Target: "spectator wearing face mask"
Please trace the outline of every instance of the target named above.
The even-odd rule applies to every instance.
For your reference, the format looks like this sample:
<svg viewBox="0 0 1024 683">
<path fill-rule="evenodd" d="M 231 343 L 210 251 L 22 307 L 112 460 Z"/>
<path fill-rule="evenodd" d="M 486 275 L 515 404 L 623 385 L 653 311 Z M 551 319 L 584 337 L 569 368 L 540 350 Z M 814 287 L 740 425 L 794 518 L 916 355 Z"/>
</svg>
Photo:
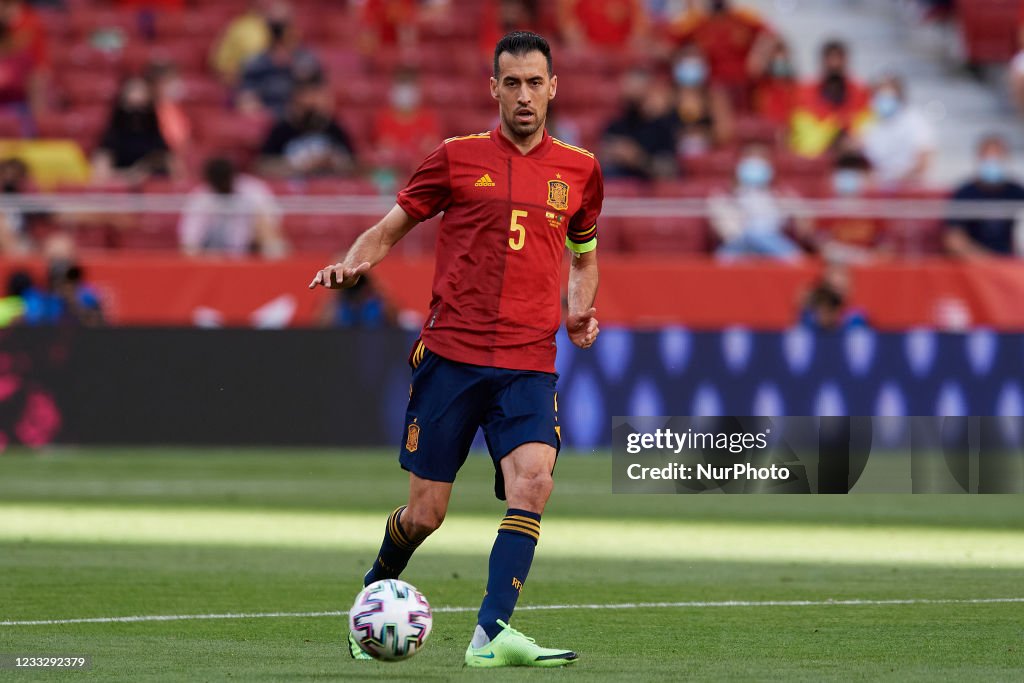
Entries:
<svg viewBox="0 0 1024 683">
<path fill-rule="evenodd" d="M 907 103 L 903 80 L 896 76 L 888 76 L 875 83 L 871 106 L 876 118 L 866 125 L 862 133 L 863 148 L 874 169 L 876 183 L 887 188 L 894 188 L 923 181 L 935 153 L 935 132 L 930 122 L 916 109 Z"/>
<path fill-rule="evenodd" d="M 952 196 L 953 202 L 1024 202 L 1024 188 L 1009 173 L 1009 146 L 1001 136 L 992 135 L 984 138 L 978 146 L 978 164 L 975 177 L 961 186 Z M 1012 256 L 1014 252 L 1014 235 L 1015 221 L 1014 216 L 1008 215 L 1004 217 L 967 219 L 953 218 L 946 220 L 945 245 L 949 254 L 959 257 Z"/>
<path fill-rule="evenodd" d="M 675 44 L 696 43 L 706 57 L 709 68 L 709 80 L 714 84 L 724 87 L 738 107 L 746 108 L 750 97 L 749 88 L 751 81 L 748 65 L 752 51 L 759 38 L 772 32 L 755 11 L 744 7 L 736 7 L 730 0 L 705 0 L 692 4 L 690 9 L 679 17 L 668 30 Z"/>
<path fill-rule="evenodd" d="M 350 136 L 333 118 L 334 106 L 332 93 L 324 84 L 309 83 L 300 86 L 294 91 L 287 115 L 272 128 L 261 151 L 260 170 L 263 175 L 278 177 L 309 177 L 331 175 L 347 175 L 355 170 L 355 155 Z"/>
<path fill-rule="evenodd" d="M 729 260 L 746 257 L 757 257 L 791 261 L 800 257 L 802 252 L 798 245 L 784 233 L 791 221 L 800 234 L 809 234 L 809 225 L 804 221 L 792 221 L 779 202 L 785 194 L 773 187 L 774 171 L 768 149 L 761 145 L 747 145 L 737 165 L 735 189 L 729 195 L 716 195 L 709 199 L 709 210 L 712 226 L 723 243 L 716 253 L 721 258 Z"/>
<path fill-rule="evenodd" d="M 418 76 L 414 71 L 406 70 L 396 75 L 389 93 L 389 106 L 376 114 L 372 137 L 378 164 L 407 171 L 441 142 L 440 125 L 436 113 L 431 109 L 423 106 Z"/>
<path fill-rule="evenodd" d="M 297 29 L 293 23 L 291 8 L 287 3 L 276 2 L 269 8 L 266 19 L 270 41 L 267 49 L 247 63 L 243 69 L 237 105 L 240 110 L 247 112 L 267 110 L 277 118 L 283 116 L 290 100 L 293 89 L 300 84 L 320 81 L 323 77 L 321 66 L 315 55 L 309 50 L 301 45 Z"/>
<path fill-rule="evenodd" d="M 797 103 L 799 88 L 795 66 L 788 45 L 777 36 L 765 34 L 758 42 L 751 56 L 750 71 L 754 83 L 752 109 L 756 115 L 781 127 L 788 125 Z"/>
<path fill-rule="evenodd" d="M 696 44 L 690 43 L 679 50 L 673 62 L 673 76 L 676 87 L 676 112 L 679 122 L 677 147 L 681 156 L 688 158 L 702 155 L 717 147 L 727 145 L 732 141 L 733 123 L 733 111 L 728 97 L 723 90 L 710 84 L 708 80 L 708 66 Z"/>
<path fill-rule="evenodd" d="M 176 162 L 162 133 L 154 99 L 154 94 L 149 82 L 140 77 L 131 77 L 124 82 L 117 96 L 107 128 L 93 157 L 93 180 L 102 183 L 116 177 L 132 183 L 140 183 L 154 175 L 170 175 Z"/>
<path fill-rule="evenodd" d="M 822 216 L 815 219 L 814 243 L 816 250 L 828 259 L 840 261 L 845 263 L 866 261 L 891 250 L 884 222 L 879 216 L 858 216 L 855 210 L 847 214 Z M 849 151 L 839 155 L 836 160 L 829 180 L 827 196 L 845 206 L 856 209 L 859 202 L 866 197 L 871 189 L 871 162 L 860 152 Z"/>
<path fill-rule="evenodd" d="M 848 74 L 848 55 L 846 45 L 839 41 L 829 41 L 822 47 L 822 73 L 819 80 L 802 86 L 797 97 L 797 103 L 790 121 L 790 140 L 793 151 L 805 157 L 818 157 L 834 148 L 843 138 L 855 136 L 871 118 L 870 94 L 864 86 Z"/>
<path fill-rule="evenodd" d="M 674 90 L 668 82 L 635 69 L 624 76 L 623 95 L 624 102 L 621 114 L 606 127 L 602 142 L 602 164 L 605 176 L 613 178 L 632 178 L 645 180 L 676 177 L 679 171 L 676 149 L 679 122 L 674 107 Z"/>
</svg>

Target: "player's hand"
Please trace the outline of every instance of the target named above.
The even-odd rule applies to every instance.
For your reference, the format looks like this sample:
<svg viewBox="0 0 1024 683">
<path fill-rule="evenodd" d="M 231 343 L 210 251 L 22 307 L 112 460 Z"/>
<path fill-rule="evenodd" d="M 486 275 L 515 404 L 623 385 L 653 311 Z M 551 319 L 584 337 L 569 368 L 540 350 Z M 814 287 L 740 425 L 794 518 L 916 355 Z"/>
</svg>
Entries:
<svg viewBox="0 0 1024 683">
<path fill-rule="evenodd" d="M 328 266 L 318 272 L 309 285 L 309 289 L 315 289 L 318 285 L 332 289 L 344 289 L 349 288 L 356 284 L 361 276 L 370 270 L 371 266 L 370 262 L 364 262 L 353 268 L 347 268 L 341 263 Z"/>
<path fill-rule="evenodd" d="M 591 308 L 585 312 L 576 314 L 570 313 L 567 317 L 566 327 L 569 337 L 573 344 L 582 349 L 587 349 L 594 343 L 599 333 L 599 326 L 596 317 L 596 308 Z"/>
</svg>

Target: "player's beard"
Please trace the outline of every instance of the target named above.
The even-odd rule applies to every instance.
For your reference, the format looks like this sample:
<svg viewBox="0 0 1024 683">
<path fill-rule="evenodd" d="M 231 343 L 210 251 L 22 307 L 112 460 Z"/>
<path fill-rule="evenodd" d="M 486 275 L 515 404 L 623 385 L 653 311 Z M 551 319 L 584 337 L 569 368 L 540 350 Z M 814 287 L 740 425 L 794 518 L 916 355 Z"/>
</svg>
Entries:
<svg viewBox="0 0 1024 683">
<path fill-rule="evenodd" d="M 516 120 L 516 111 L 514 111 L 508 116 L 503 115 L 504 122 L 509 131 L 518 139 L 525 140 L 532 136 L 546 124 L 546 112 L 542 113 L 533 110 L 533 118 L 527 123 L 520 122 Z"/>
</svg>

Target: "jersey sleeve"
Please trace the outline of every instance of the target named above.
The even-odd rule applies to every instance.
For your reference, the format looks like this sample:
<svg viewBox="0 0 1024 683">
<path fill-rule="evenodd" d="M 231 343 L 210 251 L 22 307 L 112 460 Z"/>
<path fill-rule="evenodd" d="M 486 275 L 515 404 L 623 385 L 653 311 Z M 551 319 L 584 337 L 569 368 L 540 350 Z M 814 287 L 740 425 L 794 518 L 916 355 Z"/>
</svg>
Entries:
<svg viewBox="0 0 1024 683">
<path fill-rule="evenodd" d="M 451 202 L 451 190 L 448 155 L 446 144 L 441 144 L 426 158 L 415 172 L 406 187 L 398 193 L 397 203 L 408 215 L 418 221 L 423 221 L 431 218 L 448 207 Z"/>
<path fill-rule="evenodd" d="M 566 246 L 572 251 L 578 254 L 586 253 L 595 249 L 597 245 L 597 220 L 602 208 L 604 196 L 603 178 L 600 166 L 595 158 L 593 170 L 585 188 L 581 206 L 571 219 L 567 233 Z"/>
</svg>

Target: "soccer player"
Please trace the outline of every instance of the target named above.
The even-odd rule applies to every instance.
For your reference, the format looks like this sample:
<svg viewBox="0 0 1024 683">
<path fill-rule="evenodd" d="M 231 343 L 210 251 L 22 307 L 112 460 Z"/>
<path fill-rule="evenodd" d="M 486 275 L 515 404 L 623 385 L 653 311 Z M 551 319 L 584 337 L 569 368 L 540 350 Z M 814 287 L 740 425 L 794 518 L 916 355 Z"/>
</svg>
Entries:
<svg viewBox="0 0 1024 683">
<path fill-rule="evenodd" d="M 490 90 L 499 107 L 500 124 L 490 132 L 448 139 L 425 159 L 384 219 L 357 238 L 343 262 L 318 271 L 309 287 L 350 288 L 418 223 L 444 211 L 438 239 L 430 314 L 411 353 L 412 383 L 399 464 L 410 473 L 409 502 L 391 513 L 379 553 L 363 583 L 400 576 L 417 547 L 443 522 L 456 473 L 465 460 L 478 427 L 482 427 L 496 472 L 495 494 L 509 505 L 490 554 L 487 589 L 464 661 L 470 667 L 562 666 L 578 659 L 572 650 L 542 648 L 508 624 L 532 562 L 544 508 L 552 490 L 552 474 L 560 442 L 555 373 L 555 336 L 561 320 L 560 277 L 564 243 L 572 252 L 568 289 L 567 333 L 574 345 L 589 349 L 600 332 L 593 305 L 597 291 L 596 222 L 603 200 L 603 178 L 594 154 L 552 138 L 545 130 L 546 114 L 557 89 L 549 43 L 536 33 L 514 31 L 496 43 Z M 353 657 L 365 656 L 352 641 Z"/>
</svg>

